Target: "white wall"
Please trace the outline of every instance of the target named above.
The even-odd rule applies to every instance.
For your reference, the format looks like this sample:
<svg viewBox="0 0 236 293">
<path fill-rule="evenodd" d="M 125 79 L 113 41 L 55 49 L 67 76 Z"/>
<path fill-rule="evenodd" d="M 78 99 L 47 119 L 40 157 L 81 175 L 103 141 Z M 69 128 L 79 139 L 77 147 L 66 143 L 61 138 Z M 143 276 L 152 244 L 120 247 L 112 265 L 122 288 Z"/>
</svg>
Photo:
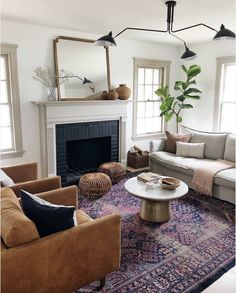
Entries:
<svg viewBox="0 0 236 293">
<path fill-rule="evenodd" d="M 99 36 L 79 32 L 22 23 L 2 20 L 2 31 L 1 42 L 19 44 L 18 55 L 19 82 L 20 88 L 21 110 L 23 134 L 23 145 L 25 152 L 21 158 L 3 160 L 1 165 L 8 165 L 12 164 L 32 161 L 36 161 L 40 163 L 40 145 L 38 108 L 30 102 L 33 101 L 45 100 L 46 90 L 40 83 L 32 79 L 33 71 L 38 65 L 44 67 L 53 65 L 53 49 L 52 40 L 56 37 L 60 35 L 72 36 L 86 38 L 95 39 Z M 166 60 L 172 61 L 171 66 L 171 85 L 173 85 L 173 80 L 175 80 L 178 73 L 178 50 L 176 46 L 171 46 L 166 44 L 146 43 L 134 41 L 128 41 L 121 38 L 118 41 L 118 47 L 110 49 L 111 73 L 112 84 L 117 87 L 119 83 L 126 83 L 131 88 L 133 88 L 133 57 Z M 127 147 L 133 144 L 131 139 L 132 133 L 132 102 L 129 106 L 128 127 L 128 134 Z M 147 149 L 148 145 L 148 141 L 134 142 Z"/>
<path fill-rule="evenodd" d="M 221 41 L 211 41 L 203 43 L 196 44 L 192 44 L 189 48 L 197 54 L 197 58 L 188 63 L 187 61 L 180 63 L 189 66 L 192 64 L 197 64 L 201 66 L 202 72 L 196 77 L 197 83 L 197 88 L 202 89 L 201 99 L 196 101 L 192 101 L 195 109 L 185 110 L 183 117 L 183 122 L 182 124 L 196 129 L 208 131 L 213 131 L 213 126 L 214 104 L 215 96 L 216 64 L 216 57 L 235 56 L 235 41 L 229 40 Z M 184 78 L 184 74 L 182 72 L 180 73 L 181 79 Z"/>
</svg>

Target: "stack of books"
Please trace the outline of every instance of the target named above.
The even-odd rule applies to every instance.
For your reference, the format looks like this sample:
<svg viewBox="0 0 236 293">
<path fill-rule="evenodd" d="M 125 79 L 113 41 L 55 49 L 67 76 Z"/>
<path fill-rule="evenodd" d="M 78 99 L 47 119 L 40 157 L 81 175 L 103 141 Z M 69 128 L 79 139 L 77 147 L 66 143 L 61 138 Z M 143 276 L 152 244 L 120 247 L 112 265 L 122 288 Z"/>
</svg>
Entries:
<svg viewBox="0 0 236 293">
<path fill-rule="evenodd" d="M 144 172 L 146 173 L 140 173 L 137 177 L 137 179 L 145 183 L 149 182 L 158 183 L 158 182 L 161 177 L 161 175 L 156 173 L 148 172 Z"/>
</svg>

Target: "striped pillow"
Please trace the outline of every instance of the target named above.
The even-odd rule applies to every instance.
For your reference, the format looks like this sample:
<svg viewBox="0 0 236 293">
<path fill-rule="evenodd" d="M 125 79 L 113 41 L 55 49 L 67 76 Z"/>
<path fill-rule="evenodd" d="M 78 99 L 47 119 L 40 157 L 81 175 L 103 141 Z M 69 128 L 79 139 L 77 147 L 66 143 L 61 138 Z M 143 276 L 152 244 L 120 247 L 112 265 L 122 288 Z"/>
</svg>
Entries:
<svg viewBox="0 0 236 293">
<path fill-rule="evenodd" d="M 177 147 L 176 151 L 176 155 L 178 156 L 185 157 L 199 158 L 203 158 L 204 156 L 204 151 L 205 143 L 190 143 L 180 142 L 176 142 Z"/>
</svg>

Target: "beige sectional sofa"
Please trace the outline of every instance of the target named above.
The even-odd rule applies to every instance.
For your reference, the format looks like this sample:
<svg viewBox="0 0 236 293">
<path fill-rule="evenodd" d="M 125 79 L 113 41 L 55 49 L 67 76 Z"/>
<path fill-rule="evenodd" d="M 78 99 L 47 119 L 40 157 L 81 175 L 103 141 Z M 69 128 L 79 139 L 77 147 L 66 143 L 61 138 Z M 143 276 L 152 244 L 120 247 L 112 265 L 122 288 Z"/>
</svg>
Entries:
<svg viewBox="0 0 236 293">
<path fill-rule="evenodd" d="M 165 138 L 158 140 L 152 140 L 150 143 L 150 169 L 152 172 L 159 173 L 163 175 L 175 177 L 187 183 L 191 188 L 191 183 L 194 172 L 194 167 L 191 167 L 191 161 L 201 160 L 208 161 L 220 159 L 226 160 L 235 163 L 235 148 L 236 136 L 230 133 L 219 133 L 203 132 L 195 130 L 182 126 L 181 131 L 183 133 L 190 133 L 192 136 L 189 142 L 193 143 L 204 142 L 205 144 L 204 155 L 203 159 L 180 157 L 175 154 L 164 151 Z M 213 196 L 230 202 L 235 204 L 235 192 L 236 168 L 233 168 L 224 170 L 217 173 L 214 178 L 213 191 Z"/>
</svg>

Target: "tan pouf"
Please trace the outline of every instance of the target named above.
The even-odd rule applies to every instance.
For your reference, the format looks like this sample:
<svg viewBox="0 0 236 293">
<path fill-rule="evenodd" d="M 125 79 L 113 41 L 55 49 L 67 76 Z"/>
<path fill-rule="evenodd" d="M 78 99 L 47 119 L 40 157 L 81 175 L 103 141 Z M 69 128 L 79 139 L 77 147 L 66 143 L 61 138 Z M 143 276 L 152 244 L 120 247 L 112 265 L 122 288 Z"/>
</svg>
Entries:
<svg viewBox="0 0 236 293">
<path fill-rule="evenodd" d="M 107 193 L 110 189 L 112 185 L 111 179 L 105 174 L 97 172 L 93 173 L 89 173 L 82 176 L 79 182 L 79 190 L 81 194 L 89 196 L 93 196 L 98 197 L 103 195 Z"/>
<path fill-rule="evenodd" d="M 119 181 L 123 179 L 124 175 L 126 174 L 126 170 L 120 163 L 116 162 L 107 162 L 109 163 L 105 163 L 99 166 L 98 171 L 106 174 L 109 176 L 112 182 L 112 184 L 118 183 Z"/>
</svg>

